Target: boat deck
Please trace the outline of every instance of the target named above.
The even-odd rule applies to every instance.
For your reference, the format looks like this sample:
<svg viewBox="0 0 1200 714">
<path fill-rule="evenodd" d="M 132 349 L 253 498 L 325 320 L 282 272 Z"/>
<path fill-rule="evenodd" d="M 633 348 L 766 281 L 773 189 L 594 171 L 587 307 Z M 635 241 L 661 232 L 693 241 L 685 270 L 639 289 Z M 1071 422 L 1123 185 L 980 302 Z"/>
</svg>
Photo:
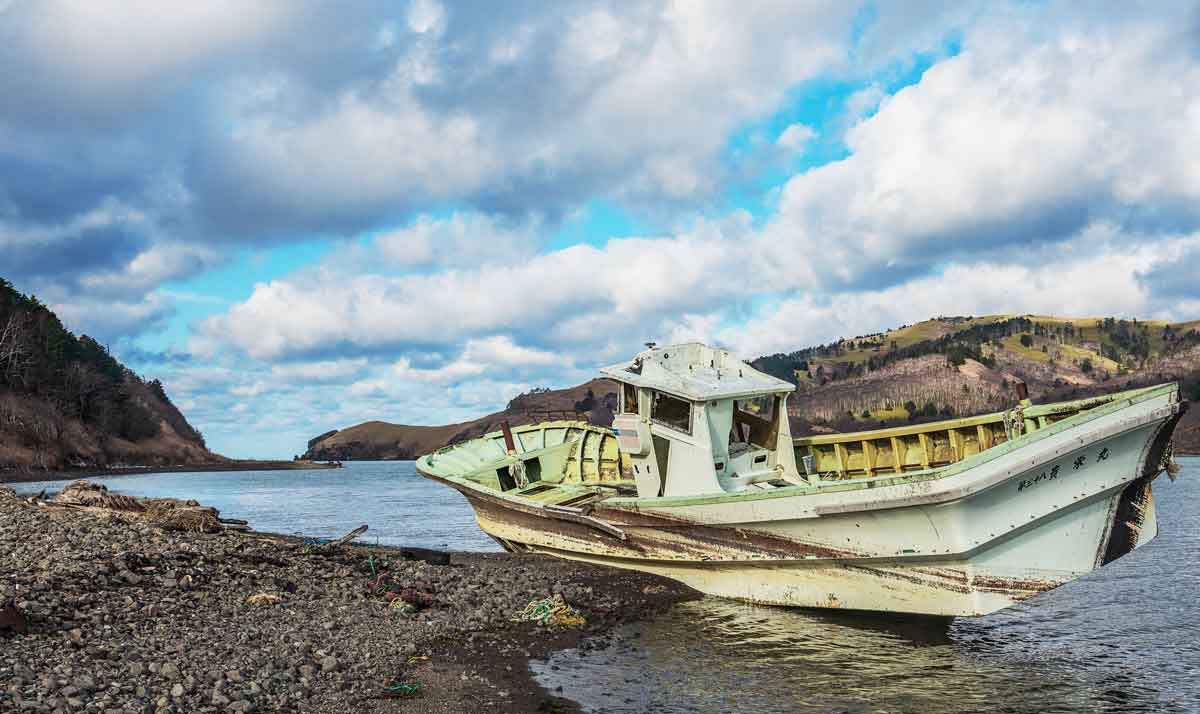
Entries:
<svg viewBox="0 0 1200 714">
<path fill-rule="evenodd" d="M 794 438 L 797 465 L 806 456 L 811 456 L 814 470 L 824 480 L 846 480 L 924 471 L 952 464 L 1023 435 L 1035 432 L 1087 410 L 1154 391 L 1162 387 L 1147 387 L 1088 399 L 1042 405 L 1025 404 L 1011 410 L 972 417 L 876 430 Z"/>
<path fill-rule="evenodd" d="M 1162 385 L 1081 400 L 1044 405 L 1022 405 L 1006 412 L 885 429 L 795 438 L 794 446 L 798 463 L 810 456 L 817 480 L 798 484 L 765 484 L 761 488 L 778 493 L 819 492 L 939 478 L 947 467 L 1027 434 L 1032 434 L 1078 414 L 1122 400 L 1137 400 L 1173 385 Z M 459 481 L 537 506 L 580 509 L 607 499 L 615 505 L 639 500 L 627 460 L 619 451 L 613 430 L 579 421 L 556 421 L 512 428 L 513 450 L 510 454 L 502 431 L 470 441 L 448 446 L 422 459 L 421 471 L 452 482 Z M 713 495 L 755 497 L 765 493 L 740 492 Z"/>
</svg>

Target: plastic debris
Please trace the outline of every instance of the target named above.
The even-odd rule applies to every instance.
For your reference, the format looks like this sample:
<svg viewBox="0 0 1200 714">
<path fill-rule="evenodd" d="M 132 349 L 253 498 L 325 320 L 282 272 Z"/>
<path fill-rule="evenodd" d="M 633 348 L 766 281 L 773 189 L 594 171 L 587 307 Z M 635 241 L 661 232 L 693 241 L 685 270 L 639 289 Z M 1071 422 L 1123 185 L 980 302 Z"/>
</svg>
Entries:
<svg viewBox="0 0 1200 714">
<path fill-rule="evenodd" d="M 532 601 L 519 613 L 514 617 L 512 621 L 532 621 L 544 626 L 557 626 L 578 627 L 586 624 L 586 619 L 580 611 L 568 605 L 560 593 L 556 593 L 550 597 Z"/>
<path fill-rule="evenodd" d="M 301 544 L 301 552 L 326 552 L 345 545 L 351 542 L 356 538 L 360 536 L 368 530 L 368 525 L 364 524 L 349 532 L 340 538 L 333 540 L 315 537 L 304 539 Z"/>
<path fill-rule="evenodd" d="M 388 698 L 407 698 L 417 696 L 421 690 L 421 686 L 419 682 L 399 682 L 384 687 L 381 696 Z"/>
<path fill-rule="evenodd" d="M 275 593 L 263 592 L 251 596 L 246 600 L 247 604 L 254 606 L 277 604 L 282 602 L 282 597 Z"/>
<path fill-rule="evenodd" d="M 384 572 L 366 582 L 365 588 L 368 593 L 374 595 L 382 595 L 384 599 L 394 607 L 398 608 L 397 602 L 407 603 L 415 610 L 424 609 L 436 605 L 436 592 L 433 585 L 429 581 L 421 580 L 410 583 L 404 583 L 396 580 L 392 574 Z"/>
</svg>

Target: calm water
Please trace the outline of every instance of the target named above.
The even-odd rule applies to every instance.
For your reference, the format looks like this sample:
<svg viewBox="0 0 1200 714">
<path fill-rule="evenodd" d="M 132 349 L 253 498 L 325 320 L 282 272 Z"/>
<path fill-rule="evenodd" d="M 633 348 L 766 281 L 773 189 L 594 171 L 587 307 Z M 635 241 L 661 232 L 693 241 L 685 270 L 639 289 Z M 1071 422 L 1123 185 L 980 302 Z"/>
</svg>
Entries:
<svg viewBox="0 0 1200 714">
<path fill-rule="evenodd" d="M 348 462 L 339 470 L 178 473 L 140 475 L 88 479 L 119 493 L 148 497 L 190 498 L 219 509 L 223 517 L 247 519 L 255 530 L 325 537 L 337 537 L 366 522 L 370 527 L 362 542 L 460 550 L 497 551 L 501 549 L 476 526 L 470 506 L 458 492 L 417 475 L 413 462 L 379 462 Z M 11 484 L 20 493 L 55 492 L 62 489 L 66 481 Z"/>
<path fill-rule="evenodd" d="M 1188 458 L 1176 483 L 1164 477 L 1155 482 L 1161 534 L 1154 541 L 1095 573 L 1027 602 L 984 618 L 955 620 L 948 624 L 908 619 L 829 614 L 739 604 L 710 599 L 678 606 L 664 616 L 619 630 L 614 647 L 598 652 L 562 651 L 545 663 L 533 663 L 536 677 L 547 687 L 563 686 L 562 695 L 583 703 L 586 711 L 609 714 L 662 713 L 941 712 L 1200 712 L 1200 458 Z"/>
<path fill-rule="evenodd" d="M 1089 576 L 1023 604 L 982 619 L 958 619 L 949 624 L 901 618 L 890 619 L 751 606 L 711 599 L 684 604 L 655 619 L 618 630 L 614 646 L 599 652 L 564 651 L 532 667 L 540 682 L 583 704 L 587 711 L 608 714 L 858 712 L 1200 712 L 1200 459 L 1189 458 L 1177 482 L 1155 481 L 1161 535 L 1148 545 Z M 369 542 L 471 550 L 498 549 L 478 528 L 463 497 L 416 475 L 412 462 L 355 462 L 340 471 L 168 474 L 97 479 L 116 491 L 133 495 L 188 497 L 219 508 L 224 515 L 246 519 L 259 530 L 333 537 L 366 522 Z M 23 492 L 62 488 L 63 482 L 18 485 Z"/>
</svg>

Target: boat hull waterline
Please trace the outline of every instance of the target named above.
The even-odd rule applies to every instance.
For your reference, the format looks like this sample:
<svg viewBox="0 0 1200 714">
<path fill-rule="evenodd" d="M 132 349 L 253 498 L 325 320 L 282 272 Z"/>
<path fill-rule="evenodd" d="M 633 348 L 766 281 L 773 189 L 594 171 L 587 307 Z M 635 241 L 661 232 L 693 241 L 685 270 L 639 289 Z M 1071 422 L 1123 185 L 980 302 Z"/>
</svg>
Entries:
<svg viewBox="0 0 1200 714">
<path fill-rule="evenodd" d="M 1151 481 L 1163 471 L 1171 432 L 1186 406 L 1173 384 L 1079 415 L 928 474 L 834 482 L 762 493 L 683 498 L 603 498 L 583 509 L 541 504 L 444 473 L 433 454 L 418 461 L 418 472 L 460 490 L 474 509 L 479 526 L 506 548 L 654 573 L 678 580 L 705 594 L 773 605 L 912 613 L 939 616 L 976 616 L 990 613 L 1080 577 L 1150 541 L 1158 532 Z"/>
</svg>

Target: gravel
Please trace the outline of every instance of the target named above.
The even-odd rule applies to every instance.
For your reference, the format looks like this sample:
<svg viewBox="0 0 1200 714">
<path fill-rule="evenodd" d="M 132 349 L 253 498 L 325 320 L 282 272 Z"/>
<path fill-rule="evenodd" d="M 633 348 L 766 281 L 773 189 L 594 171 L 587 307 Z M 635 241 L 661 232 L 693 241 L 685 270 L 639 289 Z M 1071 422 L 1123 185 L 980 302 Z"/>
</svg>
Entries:
<svg viewBox="0 0 1200 714">
<path fill-rule="evenodd" d="M 167 712 L 473 712 L 576 711 L 574 705 L 544 692 L 530 678 L 526 662 L 559 647 L 604 647 L 604 632 L 614 624 L 644 616 L 695 594 L 683 587 L 651 576 L 529 555 L 454 553 L 448 566 L 404 560 L 396 549 L 356 546 L 334 549 L 305 546 L 290 537 L 251 533 L 190 534 L 77 511 L 30 506 L 0 486 L 0 605 L 11 599 L 29 622 L 25 634 L 0 631 L 0 711 L 152 713 Z M 589 619 L 582 630 L 551 628 L 511 620 L 528 602 L 558 592 Z M 424 609 L 396 608 L 366 588 L 374 567 L 402 583 L 428 583 L 435 594 L 433 606 Z M 403 682 L 420 685 L 414 698 L 379 698 L 385 687 Z"/>
</svg>

